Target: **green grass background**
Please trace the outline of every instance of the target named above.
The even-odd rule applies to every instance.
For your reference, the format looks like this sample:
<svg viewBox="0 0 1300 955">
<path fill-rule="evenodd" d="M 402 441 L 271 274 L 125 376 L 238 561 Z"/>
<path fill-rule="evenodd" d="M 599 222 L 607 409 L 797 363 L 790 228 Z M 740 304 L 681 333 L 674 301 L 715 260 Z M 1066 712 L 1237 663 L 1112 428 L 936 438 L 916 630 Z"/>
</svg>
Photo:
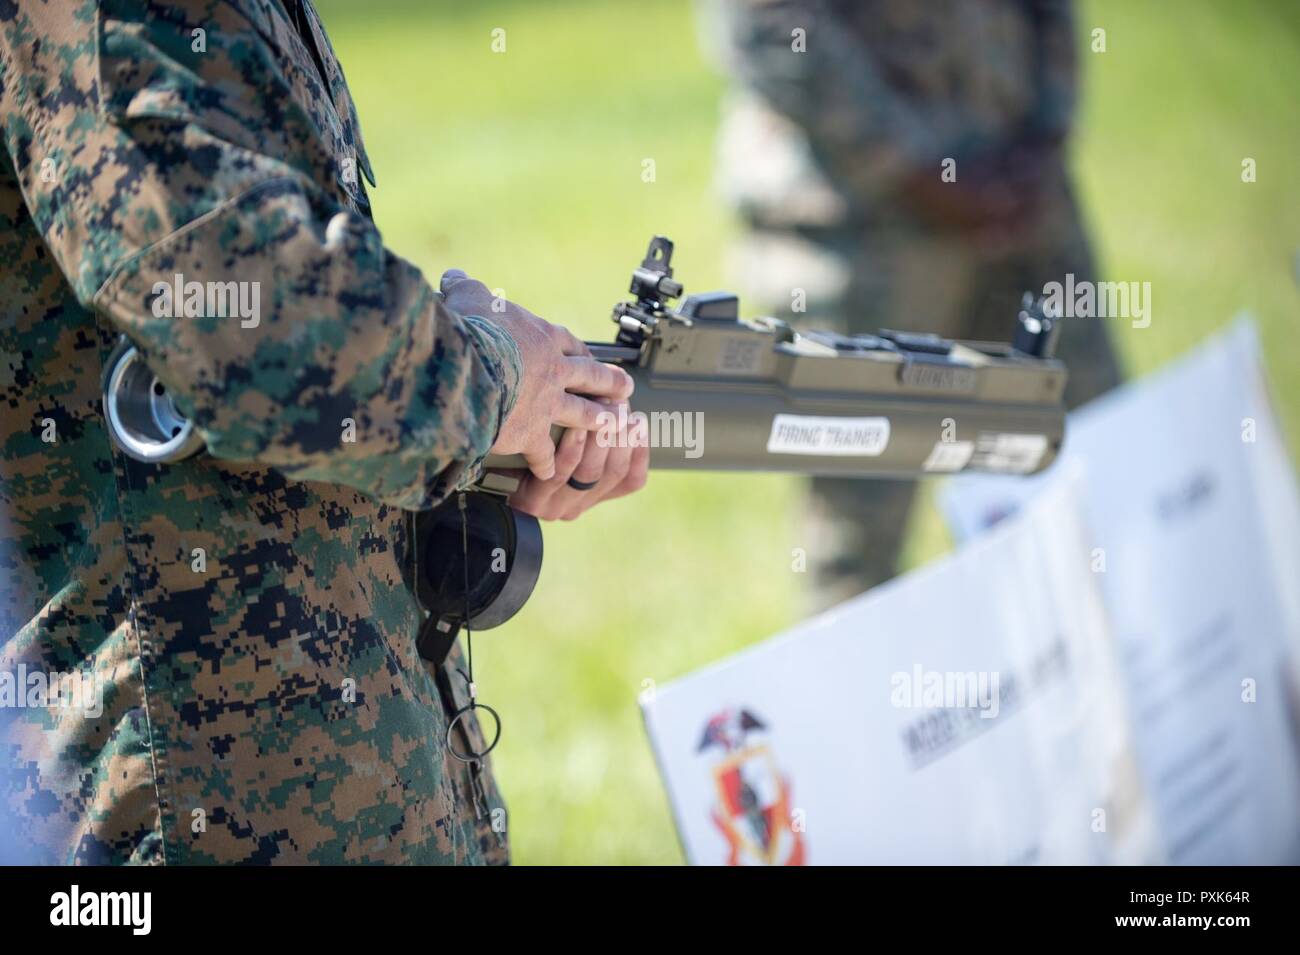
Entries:
<svg viewBox="0 0 1300 955">
<path fill-rule="evenodd" d="M 667 233 L 677 244 L 678 275 L 694 291 L 730 285 L 721 264 L 732 229 L 712 189 L 715 126 L 723 82 L 701 55 L 693 8 L 680 0 L 450 3 L 424 0 L 318 0 L 353 89 L 379 185 L 372 196 L 387 243 L 436 278 L 446 267 L 459 266 L 514 300 L 590 339 L 610 336 L 609 312 L 652 233 Z M 494 763 L 508 802 L 516 863 L 675 863 L 682 859 L 639 715 L 636 694 L 753 643 L 795 622 L 802 579 L 790 569 L 799 495 L 795 479 L 656 474 L 643 494 L 599 508 L 578 523 L 547 525 L 547 560 L 537 594 L 517 620 L 476 640 L 476 674 L 484 699 L 502 710 L 506 729 Z M 1106 278 L 1152 282 L 1153 322 L 1144 331 L 1113 324 L 1131 373 L 1148 372 L 1182 353 L 1245 307 L 1259 317 L 1273 383 L 1293 448 L 1300 448 L 1300 357 L 1297 289 L 1300 249 L 1300 6 L 1267 2 L 1095 1 L 1078 11 L 1081 50 L 1095 26 L 1106 29 L 1106 53 L 1082 52 L 1085 92 L 1074 161 Z M 920 564 L 949 546 L 939 518 L 928 504 L 915 523 L 906 561 Z M 1258 182 L 1241 182 L 1242 158 L 1257 160 Z M 505 28 L 506 53 L 491 52 L 492 30 Z M 656 182 L 641 181 L 645 158 L 656 160 Z"/>
</svg>

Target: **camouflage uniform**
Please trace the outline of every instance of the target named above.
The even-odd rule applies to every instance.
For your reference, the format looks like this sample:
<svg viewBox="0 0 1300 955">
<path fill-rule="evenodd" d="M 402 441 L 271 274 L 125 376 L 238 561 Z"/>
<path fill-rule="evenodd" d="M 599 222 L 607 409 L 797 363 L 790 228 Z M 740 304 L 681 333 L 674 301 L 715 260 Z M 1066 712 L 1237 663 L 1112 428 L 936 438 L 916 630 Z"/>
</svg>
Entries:
<svg viewBox="0 0 1300 955">
<path fill-rule="evenodd" d="M 0 1 L 0 105 L 5 149 L 0 154 L 0 447 L 0 673 L 89 671 L 103 683 L 103 715 L 68 707 L 0 710 L 6 808 L 19 833 L 7 856 L 48 863 L 505 862 L 501 802 L 486 767 L 474 771 L 445 751 L 449 714 L 466 702 L 466 683 L 421 661 L 414 642 L 423 616 L 407 584 L 413 511 L 431 506 L 473 475 L 509 408 L 521 368 L 514 342 L 485 320 L 453 315 L 415 267 L 387 250 L 371 218 L 363 177 L 374 185 L 348 86 L 309 0 Z M 99 400 L 102 365 L 120 332 L 128 335 L 201 431 L 212 454 L 172 466 L 141 465 L 110 447 Z M 238 317 L 156 317 L 154 282 L 260 282 L 260 324 L 243 328 Z"/>
<path fill-rule="evenodd" d="M 1008 341 L 1021 294 L 1072 271 L 1079 280 L 1094 278 L 1089 249 L 1059 152 L 1047 171 L 1038 214 L 995 245 L 922 222 L 901 195 L 903 178 L 923 169 L 939 177 L 942 159 L 953 157 L 959 178 L 967 161 L 993 155 L 1021 135 L 1059 142 L 1069 129 L 1075 93 L 1074 42 L 1068 4 L 1062 0 L 933 0 L 720 0 L 707 9 L 721 18 L 714 31 L 725 40 L 723 58 L 738 81 L 728 100 L 721 140 L 721 188 L 749 229 L 735 257 L 741 284 L 776 314 L 807 326 L 857 333 L 892 327 L 978 340 Z M 824 606 L 857 594 L 892 575 L 916 485 L 911 482 L 815 479 L 805 540 L 813 561 L 817 603 Z M 1102 322 L 1067 322 L 1058 352 L 1070 366 L 1069 404 L 1076 405 L 1119 383 L 1118 366 Z"/>
</svg>

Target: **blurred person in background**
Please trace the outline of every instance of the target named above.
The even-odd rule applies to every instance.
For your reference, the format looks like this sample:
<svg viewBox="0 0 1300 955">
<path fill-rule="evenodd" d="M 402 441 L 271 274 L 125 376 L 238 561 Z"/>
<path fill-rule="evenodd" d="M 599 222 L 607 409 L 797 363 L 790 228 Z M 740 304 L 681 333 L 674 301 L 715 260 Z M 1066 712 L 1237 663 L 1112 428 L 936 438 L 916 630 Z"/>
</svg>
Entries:
<svg viewBox="0 0 1300 955">
<path fill-rule="evenodd" d="M 1066 169 L 1065 148 L 1077 97 L 1075 38 L 1069 2 L 1058 0 L 704 0 L 705 26 L 733 80 L 720 135 L 720 187 L 748 231 L 736 253 L 740 283 L 772 313 L 802 326 L 858 334 L 890 328 L 972 340 L 1009 341 L 1023 293 L 1074 274 L 1076 281 L 1095 280 L 1094 264 Z M 813 478 L 803 539 L 813 567 L 814 604 L 821 610 L 893 577 L 915 492 L 915 482 Z M 1057 354 L 1070 368 L 1066 401 L 1072 408 L 1117 385 L 1121 376 L 1104 321 L 1078 318 L 1064 322 Z"/>
</svg>

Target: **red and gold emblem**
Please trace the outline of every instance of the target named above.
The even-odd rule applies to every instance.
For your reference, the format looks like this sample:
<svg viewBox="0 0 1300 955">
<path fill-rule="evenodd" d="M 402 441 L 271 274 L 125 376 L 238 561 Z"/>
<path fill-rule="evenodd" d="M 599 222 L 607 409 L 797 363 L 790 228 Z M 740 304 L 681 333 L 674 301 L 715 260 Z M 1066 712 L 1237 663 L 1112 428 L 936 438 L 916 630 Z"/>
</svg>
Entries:
<svg viewBox="0 0 1300 955">
<path fill-rule="evenodd" d="M 707 724 L 697 751 L 714 757 L 711 769 L 719 801 L 712 811 L 712 818 L 729 845 L 728 865 L 804 865 L 805 855 L 801 827 L 796 825 L 789 780 L 780 773 L 768 743 L 765 725 L 749 711 L 728 709 L 712 717 Z"/>
</svg>

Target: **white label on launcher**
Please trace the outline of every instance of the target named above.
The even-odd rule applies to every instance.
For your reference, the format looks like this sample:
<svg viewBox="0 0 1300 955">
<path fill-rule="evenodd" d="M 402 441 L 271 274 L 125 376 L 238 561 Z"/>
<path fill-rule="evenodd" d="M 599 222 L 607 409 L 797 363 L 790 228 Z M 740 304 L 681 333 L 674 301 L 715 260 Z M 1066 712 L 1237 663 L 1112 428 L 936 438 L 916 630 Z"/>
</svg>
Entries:
<svg viewBox="0 0 1300 955">
<path fill-rule="evenodd" d="M 960 441 L 944 442 L 935 442 L 931 452 L 922 466 L 923 470 L 929 472 L 958 472 L 964 469 L 971 459 L 975 450 L 975 443 L 971 441 Z"/>
<path fill-rule="evenodd" d="M 882 417 L 838 417 L 779 414 L 774 417 L 767 445 L 767 453 L 831 456 L 878 456 L 886 449 L 890 434 L 890 420 Z"/>
<path fill-rule="evenodd" d="M 1048 448 L 1048 438 L 1043 434 L 987 433 L 979 434 L 972 462 L 976 468 L 988 471 L 1015 473 L 1031 473 L 1038 468 Z"/>
</svg>

